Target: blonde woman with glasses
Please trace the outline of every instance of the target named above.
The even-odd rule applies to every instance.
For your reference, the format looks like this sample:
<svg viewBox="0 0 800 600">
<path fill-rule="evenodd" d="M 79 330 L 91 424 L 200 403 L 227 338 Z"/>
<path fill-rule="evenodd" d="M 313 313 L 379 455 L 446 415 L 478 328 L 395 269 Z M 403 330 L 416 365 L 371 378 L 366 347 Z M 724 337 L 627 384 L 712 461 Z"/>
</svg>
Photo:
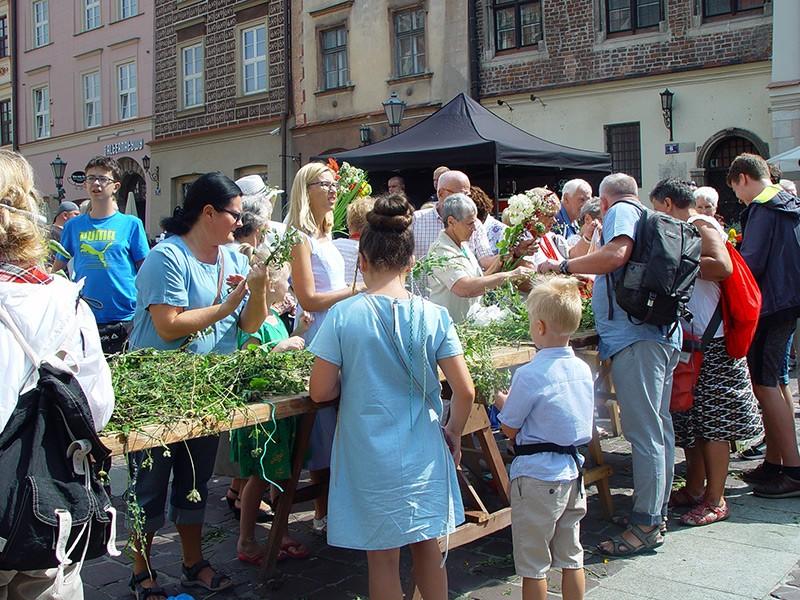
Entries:
<svg viewBox="0 0 800 600">
<path fill-rule="evenodd" d="M 314 338 L 328 311 L 334 304 L 353 295 L 357 291 L 346 284 L 344 259 L 332 241 L 333 211 L 337 196 L 336 174 L 323 163 L 309 163 L 300 169 L 296 175 L 291 189 L 289 214 L 286 225 L 300 231 L 302 240 L 293 248 L 291 258 L 291 284 L 298 301 L 298 320 L 304 313 L 313 319 L 303 336 L 307 345 Z M 318 411 L 311 437 L 311 456 L 307 464 L 313 482 L 325 481 L 329 473 L 330 455 L 336 423 L 336 413 L 333 407 Z M 327 528 L 327 496 L 315 499 L 314 531 L 325 535 Z"/>
</svg>

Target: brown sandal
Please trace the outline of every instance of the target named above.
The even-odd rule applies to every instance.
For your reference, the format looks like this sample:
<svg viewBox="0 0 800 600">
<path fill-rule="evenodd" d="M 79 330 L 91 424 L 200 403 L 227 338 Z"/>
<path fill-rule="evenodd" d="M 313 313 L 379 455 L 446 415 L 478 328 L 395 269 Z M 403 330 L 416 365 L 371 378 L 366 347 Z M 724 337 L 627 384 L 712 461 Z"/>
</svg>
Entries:
<svg viewBox="0 0 800 600">
<path fill-rule="evenodd" d="M 685 486 L 682 487 L 671 492 L 668 504 L 669 508 L 690 507 L 695 507 L 703 502 L 703 496 L 696 497 L 690 494 Z"/>
<path fill-rule="evenodd" d="M 664 543 L 664 538 L 661 534 L 658 527 L 654 527 L 651 531 L 644 531 L 641 526 L 633 524 L 629 526 L 626 532 L 629 532 L 642 544 L 635 547 L 627 540 L 623 537 L 625 532 L 616 536 L 596 546 L 597 551 L 604 555 L 614 557 L 624 557 L 647 552 L 651 552 Z M 609 551 L 603 547 L 603 543 L 610 543 L 612 547 Z"/>
</svg>

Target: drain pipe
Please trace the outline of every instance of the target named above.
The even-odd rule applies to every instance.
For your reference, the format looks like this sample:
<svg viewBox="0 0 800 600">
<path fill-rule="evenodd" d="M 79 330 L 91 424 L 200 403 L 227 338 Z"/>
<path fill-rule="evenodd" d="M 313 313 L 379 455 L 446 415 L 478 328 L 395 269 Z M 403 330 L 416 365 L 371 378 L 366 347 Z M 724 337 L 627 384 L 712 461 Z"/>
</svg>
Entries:
<svg viewBox="0 0 800 600">
<path fill-rule="evenodd" d="M 281 197 L 281 220 L 288 214 L 288 198 L 289 190 L 287 158 L 288 153 L 288 125 L 293 95 L 292 90 L 292 63 L 291 58 L 292 54 L 291 17 L 291 2 L 284 2 L 284 62 L 284 109 L 281 116 L 281 187 L 284 191 Z"/>
<path fill-rule="evenodd" d="M 477 0 L 469 0 L 468 5 L 468 42 L 469 64 L 470 88 L 470 95 L 475 101 L 480 102 L 480 88 L 481 84 L 480 61 L 480 53 L 481 51 L 478 37 L 477 18 Z"/>
<path fill-rule="evenodd" d="M 18 97 L 19 77 L 18 73 L 19 53 L 20 46 L 19 39 L 21 30 L 18 26 L 17 20 L 18 10 L 18 5 L 17 0 L 11 0 L 9 3 L 9 21 L 11 32 L 12 45 L 11 46 L 11 78 L 12 96 L 11 100 L 12 108 L 12 147 L 14 151 L 19 151 L 18 102 Z"/>
</svg>

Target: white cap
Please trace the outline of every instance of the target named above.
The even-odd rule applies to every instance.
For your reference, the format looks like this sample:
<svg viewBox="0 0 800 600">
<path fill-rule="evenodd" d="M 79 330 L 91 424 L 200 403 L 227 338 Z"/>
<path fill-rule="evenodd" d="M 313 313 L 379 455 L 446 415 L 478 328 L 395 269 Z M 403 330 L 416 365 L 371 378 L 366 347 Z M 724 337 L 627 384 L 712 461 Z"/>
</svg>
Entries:
<svg viewBox="0 0 800 600">
<path fill-rule="evenodd" d="M 267 188 L 261 176 L 256 174 L 252 174 L 243 177 L 235 181 L 236 185 L 241 189 L 243 195 L 248 196 L 252 196 L 267 193 Z"/>
</svg>

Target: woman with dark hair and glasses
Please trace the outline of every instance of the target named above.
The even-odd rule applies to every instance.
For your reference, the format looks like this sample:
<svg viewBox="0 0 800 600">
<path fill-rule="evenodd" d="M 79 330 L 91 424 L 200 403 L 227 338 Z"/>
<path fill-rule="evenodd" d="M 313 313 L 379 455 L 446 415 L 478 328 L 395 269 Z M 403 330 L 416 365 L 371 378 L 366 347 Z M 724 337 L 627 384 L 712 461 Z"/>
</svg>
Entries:
<svg viewBox="0 0 800 600">
<path fill-rule="evenodd" d="M 332 241 L 333 210 L 337 197 L 336 174 L 323 163 L 309 163 L 299 170 L 292 185 L 287 225 L 301 232 L 302 241 L 293 248 L 291 258 L 291 285 L 298 302 L 297 320 L 304 314 L 312 321 L 303 335 L 306 343 L 310 343 L 321 325 L 328 310 L 337 302 L 354 295 L 356 289 L 346 284 L 344 259 Z M 330 454 L 336 422 L 336 413 L 334 407 L 318 410 L 311 436 L 311 456 L 307 465 L 313 482 L 322 482 L 327 476 L 330 463 Z M 324 535 L 327 525 L 327 497 L 316 498 L 313 531 Z"/>
<path fill-rule="evenodd" d="M 136 278 L 137 299 L 131 348 L 177 349 L 181 347 L 198 354 L 235 352 L 237 345 L 237 329 L 252 333 L 257 331 L 267 315 L 267 276 L 263 267 L 250 267 L 247 257 L 226 246 L 233 241 L 233 233 L 241 224 L 241 192 L 234 182 L 220 172 L 204 174 L 189 187 L 183 206 L 176 207 L 172 217 L 162 220 L 162 227 L 172 235 L 157 245 L 145 260 Z M 208 492 L 207 483 L 212 474 L 219 436 L 209 436 L 169 445 L 169 453 L 152 452 L 152 466 L 142 469 L 143 453 L 135 453 L 132 459 L 132 490 L 144 516 L 144 539 L 136 539 L 131 587 L 138 599 L 161 600 L 170 595 L 157 587 L 156 573 L 149 565 L 150 548 L 154 533 L 164 525 L 164 506 L 168 498 L 167 489 L 172 474 L 169 515 L 179 533 L 183 554 L 183 585 L 218 591 L 232 586 L 231 579 L 214 569 L 203 558 L 201 547 L 202 529 Z"/>
</svg>

